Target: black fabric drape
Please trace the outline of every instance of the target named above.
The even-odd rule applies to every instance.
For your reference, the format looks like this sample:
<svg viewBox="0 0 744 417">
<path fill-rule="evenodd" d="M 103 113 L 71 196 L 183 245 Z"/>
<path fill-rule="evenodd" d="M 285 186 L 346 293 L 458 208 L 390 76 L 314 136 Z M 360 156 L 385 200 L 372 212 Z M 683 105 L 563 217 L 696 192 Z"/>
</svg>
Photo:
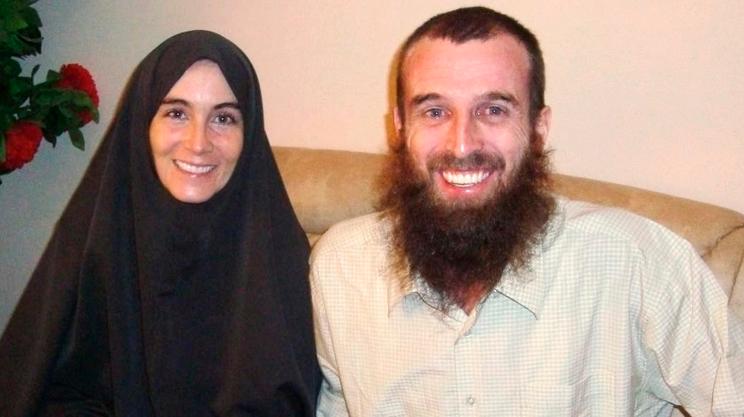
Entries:
<svg viewBox="0 0 744 417">
<path fill-rule="evenodd" d="M 151 52 L 135 70 L 121 100 L 116 115 L 81 182 L 58 223 L 52 237 L 0 341 L 0 415 L 5 417 L 48 415 L 185 416 L 313 416 L 320 377 L 314 350 L 307 268 L 308 244 L 289 203 L 264 130 L 261 98 L 257 77 L 247 57 L 231 42 L 212 32 L 192 31 L 173 36 Z M 217 62 L 239 102 L 245 126 L 243 149 L 233 175 L 224 188 L 203 204 L 179 203 L 161 186 L 154 169 L 148 139 L 149 124 L 163 97 L 190 66 L 200 58 Z"/>
</svg>

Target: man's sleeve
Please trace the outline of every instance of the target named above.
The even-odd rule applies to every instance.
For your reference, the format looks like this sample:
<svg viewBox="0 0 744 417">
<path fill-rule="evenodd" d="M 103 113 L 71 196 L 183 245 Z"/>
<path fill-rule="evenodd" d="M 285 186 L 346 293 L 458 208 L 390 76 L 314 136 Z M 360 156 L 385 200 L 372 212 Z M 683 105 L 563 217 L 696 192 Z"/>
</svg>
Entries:
<svg viewBox="0 0 744 417">
<path fill-rule="evenodd" d="M 310 278 L 312 289 L 314 325 L 315 337 L 318 359 L 323 375 L 323 379 L 318 397 L 317 412 L 317 417 L 349 416 L 348 411 L 339 377 L 330 327 L 321 284 L 321 279 L 316 263 L 310 268 Z"/>
<path fill-rule="evenodd" d="M 691 416 L 744 416 L 744 322 L 728 308 L 726 296 L 716 281 L 712 273 L 691 247 L 686 247 L 681 256 L 658 263 L 646 271 L 643 281 L 641 324 L 648 374 L 656 374 L 659 379 L 649 378 L 648 385 L 650 391 L 659 398 L 682 405 Z"/>
</svg>

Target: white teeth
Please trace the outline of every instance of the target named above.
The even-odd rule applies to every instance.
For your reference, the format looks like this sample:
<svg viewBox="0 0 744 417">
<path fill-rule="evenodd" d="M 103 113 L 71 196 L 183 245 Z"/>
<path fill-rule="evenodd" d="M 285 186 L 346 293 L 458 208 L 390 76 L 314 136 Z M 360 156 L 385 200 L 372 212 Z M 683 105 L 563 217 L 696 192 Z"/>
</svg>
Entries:
<svg viewBox="0 0 744 417">
<path fill-rule="evenodd" d="M 213 170 L 217 165 L 196 165 L 192 164 L 179 160 L 174 160 L 175 165 L 180 169 L 188 173 L 193 174 L 204 174 L 209 172 Z"/>
<path fill-rule="evenodd" d="M 453 171 L 442 171 L 442 175 L 446 182 L 457 187 L 469 187 L 481 182 L 491 174 L 487 171 L 480 170 L 482 171 L 469 172 Z"/>
</svg>

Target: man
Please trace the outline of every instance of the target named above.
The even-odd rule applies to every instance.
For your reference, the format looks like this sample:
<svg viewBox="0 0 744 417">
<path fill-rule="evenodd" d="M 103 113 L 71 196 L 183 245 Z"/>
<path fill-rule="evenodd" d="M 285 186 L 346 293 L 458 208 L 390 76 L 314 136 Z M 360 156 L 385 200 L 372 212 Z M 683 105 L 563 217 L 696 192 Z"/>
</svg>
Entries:
<svg viewBox="0 0 744 417">
<path fill-rule="evenodd" d="M 381 213 L 348 221 L 332 228 L 314 249 L 311 272 L 318 353 L 324 376 L 317 415 L 386 416 L 669 416 L 674 405 L 682 405 L 692 416 L 744 416 L 744 325 L 726 309 L 726 297 L 702 261 L 685 241 L 652 222 L 624 212 L 554 198 L 547 189 L 549 166 L 545 150 L 551 114 L 543 100 L 545 84 L 542 54 L 533 34 L 512 18 L 485 8 L 458 9 L 432 18 L 416 30 L 403 45 L 398 62 L 397 102 L 393 118 L 400 137 L 391 154 Z"/>
</svg>

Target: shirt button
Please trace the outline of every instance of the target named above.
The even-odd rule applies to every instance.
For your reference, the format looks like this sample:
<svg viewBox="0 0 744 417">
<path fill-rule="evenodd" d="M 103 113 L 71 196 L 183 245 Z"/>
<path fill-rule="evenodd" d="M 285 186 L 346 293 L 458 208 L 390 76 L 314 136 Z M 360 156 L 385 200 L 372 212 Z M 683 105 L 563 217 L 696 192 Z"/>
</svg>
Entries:
<svg viewBox="0 0 744 417">
<path fill-rule="evenodd" d="M 475 398 L 471 396 L 470 396 L 466 399 L 466 403 L 471 406 L 473 406 L 476 402 Z"/>
</svg>

